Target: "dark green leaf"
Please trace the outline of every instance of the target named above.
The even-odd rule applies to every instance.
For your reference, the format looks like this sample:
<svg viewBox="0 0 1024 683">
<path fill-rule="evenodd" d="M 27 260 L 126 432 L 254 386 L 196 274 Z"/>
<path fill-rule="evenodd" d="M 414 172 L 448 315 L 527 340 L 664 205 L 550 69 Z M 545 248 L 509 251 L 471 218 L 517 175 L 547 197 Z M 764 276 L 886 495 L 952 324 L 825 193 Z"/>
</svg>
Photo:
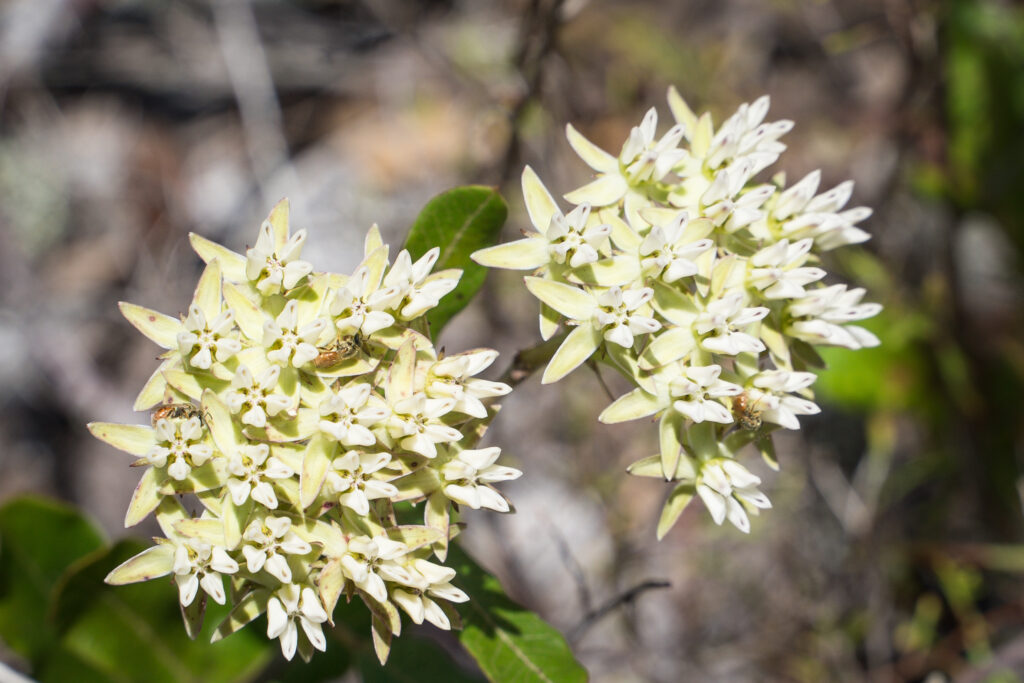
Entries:
<svg viewBox="0 0 1024 683">
<path fill-rule="evenodd" d="M 189 639 L 182 624 L 177 590 L 170 578 L 123 586 L 106 586 L 102 578 L 117 565 L 146 548 L 136 541 L 122 541 L 112 548 L 95 553 L 66 576 L 55 593 L 52 608 L 55 625 L 60 634 L 60 651 L 54 662 L 66 662 L 69 658 L 83 660 L 100 676 L 112 680 L 158 682 L 211 681 L 236 681 L 249 679 L 266 665 L 274 651 L 257 624 L 214 644 L 208 643 L 212 630 L 228 611 L 210 600 L 204 628 L 195 641 Z M 62 680 L 60 673 L 54 673 L 54 664 L 48 662 L 42 672 L 44 680 Z"/>
<path fill-rule="evenodd" d="M 587 680 L 587 673 L 575 658 L 562 634 L 534 613 L 516 604 L 504 592 L 498 580 L 480 567 L 456 544 L 452 544 L 448 564 L 457 570 L 459 576 L 454 580 L 470 597 L 470 601 L 459 606 L 464 623 L 460 638 L 462 644 L 476 660 L 488 679 L 497 683 L 525 683 L 529 682 L 568 683 Z"/>
<path fill-rule="evenodd" d="M 370 632 L 371 619 L 370 612 L 358 598 L 347 604 L 343 596 L 333 615 L 336 625 L 333 629 L 325 625 L 328 644 L 326 653 L 316 653 L 309 664 L 299 661 L 288 663 L 279 660 L 267 678 L 276 683 L 323 683 L 336 680 L 353 664 L 358 668 L 365 683 L 479 683 L 483 679 L 477 674 L 467 672 L 454 661 L 437 642 L 437 638 L 447 636 L 429 626 L 417 627 L 405 622 L 401 636 L 393 639 L 391 653 L 386 665 L 380 666 L 374 650 Z M 427 631 L 433 631 L 430 638 L 422 637 Z"/>
<path fill-rule="evenodd" d="M 488 269 L 473 262 L 469 256 L 477 250 L 496 244 L 507 215 L 507 205 L 495 188 L 482 186 L 469 186 L 452 189 L 437 196 L 428 202 L 413 224 L 405 245 L 414 261 L 436 245 L 441 251 L 434 270 L 457 268 L 464 272 L 457 288 L 443 298 L 438 306 L 428 313 L 431 334 L 436 339 L 442 328 L 451 318 L 465 307 L 482 285 Z"/>
<path fill-rule="evenodd" d="M 22 497 L 0 507 L 0 637 L 12 650 L 29 659 L 38 660 L 54 642 L 55 630 L 48 617 L 51 594 L 57 582 L 70 564 L 102 546 L 103 540 L 98 530 L 75 510 L 62 504 L 34 497 Z"/>
</svg>

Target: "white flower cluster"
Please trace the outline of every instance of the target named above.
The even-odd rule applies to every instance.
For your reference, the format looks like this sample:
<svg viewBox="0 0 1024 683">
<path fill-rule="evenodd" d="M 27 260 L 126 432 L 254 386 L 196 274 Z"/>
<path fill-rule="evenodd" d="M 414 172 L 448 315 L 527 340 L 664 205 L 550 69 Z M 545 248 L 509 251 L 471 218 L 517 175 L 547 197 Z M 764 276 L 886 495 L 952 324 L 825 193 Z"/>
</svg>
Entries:
<svg viewBox="0 0 1024 683">
<path fill-rule="evenodd" d="M 662 514 L 657 536 L 663 537 L 695 494 L 703 500 L 718 525 L 727 519 L 746 533 L 750 514 L 771 506 L 767 497 L 756 489 L 760 480 L 736 460 L 736 451 L 754 441 L 774 468 L 770 432 L 776 428 L 799 429 L 798 416 L 819 413 L 810 388 L 822 363 L 813 345 L 835 345 L 853 349 L 878 345 L 878 338 L 853 322 L 878 314 L 880 305 L 860 302 L 865 290 L 840 284 L 826 286 L 817 253 L 869 239 L 857 225 L 872 213 L 867 208 L 844 209 L 852 193 L 852 181 L 819 193 L 820 172 L 815 171 L 787 189 L 783 177 L 760 183 L 757 179 L 786 148 L 778 139 L 793 127 L 790 121 L 765 122 L 769 97 L 744 105 L 716 131 L 708 113 L 697 118 L 673 87 L 667 96 L 676 124 L 659 139 L 656 134 L 657 112 L 652 108 L 632 131 L 617 158 L 592 144 L 571 126 L 566 127 L 570 145 L 598 175 L 591 183 L 564 195 L 575 207 L 565 215 L 531 168 L 526 167 L 522 179 L 527 211 L 535 229 L 523 239 L 478 251 L 472 258 L 485 266 L 533 271 L 525 280 L 528 290 L 541 301 L 541 336 L 547 341 L 564 325 L 569 331 L 543 373 L 545 384 L 560 379 L 592 357 L 616 368 L 637 387 L 611 404 L 598 418 L 606 424 L 659 415 L 660 454 L 634 463 L 629 472 L 677 482 Z"/>
<path fill-rule="evenodd" d="M 154 410 L 151 426 L 92 423 L 89 428 L 98 438 L 137 457 L 134 465 L 147 467 L 130 503 L 125 526 L 137 524 L 154 511 L 166 538 L 114 570 L 106 580 L 117 585 L 173 574 L 189 634 L 198 633 L 206 598 L 234 607 L 213 637 L 218 640 L 266 612 L 269 638 L 279 638 L 282 651 L 289 660 L 297 650 L 306 659 L 327 646 L 323 627 L 341 596 L 361 598 L 373 614 L 373 639 L 382 662 L 401 627 L 400 608 L 417 625 L 425 620 L 445 630 L 459 622 L 452 604 L 469 599 L 453 582 L 456 571 L 443 565 L 450 539 L 459 530 L 451 518 L 460 505 L 506 512 L 511 506 L 492 484 L 520 476 L 520 471 L 496 464 L 499 448 L 474 448 L 493 412 L 483 401 L 510 392 L 508 385 L 475 377 L 494 362 L 498 353 L 484 348 L 444 357 L 433 349 L 424 315 L 458 284 L 461 270 L 431 272 L 440 251 L 435 247 L 415 262 L 404 249 L 391 264 L 376 226 L 366 236 L 364 259 L 352 276 L 317 272 L 299 256 L 307 233 L 289 234 L 287 202 L 280 203 L 262 225 L 256 245 L 243 256 L 193 234 L 192 245 L 206 264 L 187 315 L 179 319 L 127 303 L 120 307 L 130 322 L 165 350 L 161 364 L 137 398 L 136 410 Z M 426 500 L 424 525 L 398 524 L 394 503 Z M 201 505 L 198 517 L 188 515 L 179 495 L 193 495 Z"/>
</svg>

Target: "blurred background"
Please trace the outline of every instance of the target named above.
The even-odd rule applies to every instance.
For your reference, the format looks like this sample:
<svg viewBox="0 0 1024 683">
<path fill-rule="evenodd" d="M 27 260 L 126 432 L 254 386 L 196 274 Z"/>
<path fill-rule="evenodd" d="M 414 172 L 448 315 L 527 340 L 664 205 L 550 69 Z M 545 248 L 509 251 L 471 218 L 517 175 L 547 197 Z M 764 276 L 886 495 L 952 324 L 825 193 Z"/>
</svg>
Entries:
<svg viewBox="0 0 1024 683">
<path fill-rule="evenodd" d="M 148 422 L 130 410 L 135 395 L 155 366 L 157 350 L 120 317 L 115 303 L 124 299 L 174 315 L 185 310 L 201 265 L 187 245 L 191 230 L 243 251 L 274 202 L 290 196 L 293 225 L 311 231 L 305 254 L 320 269 L 350 271 L 359 261 L 363 233 L 375 221 L 395 248 L 424 201 L 446 188 L 471 182 L 499 185 L 512 207 L 506 240 L 528 226 L 517 181 L 524 163 L 532 164 L 556 196 L 586 182 L 589 171 L 563 139 L 567 121 L 614 154 L 647 108 L 657 106 L 666 130 L 665 88 L 674 83 L 696 110 L 711 110 L 719 123 L 740 103 L 770 93 L 772 118 L 796 121 L 779 166 L 794 178 L 821 167 L 824 188 L 853 177 L 854 204 L 874 207 L 871 243 L 831 254 L 829 268 L 867 289 L 886 311 L 869 325 L 884 342 L 879 349 L 831 352 L 818 385 L 824 412 L 777 442 L 782 471 L 776 475 L 749 458 L 775 505 L 747 536 L 718 526 L 695 504 L 660 544 L 653 531 L 667 489 L 656 480 L 627 478 L 624 466 L 657 450 L 650 424 L 602 426 L 595 419 L 606 400 L 594 375 L 581 371 L 551 388 L 532 378 L 508 398 L 490 437 L 526 475 L 505 487 L 519 510 L 514 516 L 470 515 L 466 544 L 516 598 L 564 631 L 595 681 L 917 681 L 921 680 L 1024 681 L 1024 542 L 1021 506 L 1024 369 L 1021 251 L 1024 247 L 1024 12 L 1018 3 L 975 0 L 645 0 L 366 0 L 5 0 L 0 12 L 0 502 L 22 492 L 40 492 L 79 504 L 116 539 L 137 477 L 124 456 L 87 435 L 86 421 Z M 485 345 L 501 350 L 497 374 L 516 350 L 537 343 L 536 308 L 515 273 L 494 272 L 483 295 L 444 332 L 449 351 Z"/>
</svg>

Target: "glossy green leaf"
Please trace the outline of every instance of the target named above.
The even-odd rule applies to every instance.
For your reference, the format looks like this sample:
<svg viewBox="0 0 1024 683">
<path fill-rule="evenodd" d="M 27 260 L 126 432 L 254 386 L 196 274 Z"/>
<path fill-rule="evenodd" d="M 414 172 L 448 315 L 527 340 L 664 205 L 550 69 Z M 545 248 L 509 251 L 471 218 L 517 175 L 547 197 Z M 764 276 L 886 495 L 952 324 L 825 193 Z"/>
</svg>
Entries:
<svg viewBox="0 0 1024 683">
<path fill-rule="evenodd" d="M 55 638 L 55 629 L 48 615 L 51 594 L 69 565 L 102 547 L 103 540 L 98 530 L 75 510 L 62 504 L 35 497 L 23 497 L 10 502 L 0 508 L 0 638 L 10 649 L 31 660 L 39 661 L 52 646 Z"/>
<path fill-rule="evenodd" d="M 473 252 L 496 244 L 507 216 L 507 205 L 495 188 L 480 186 L 469 186 L 452 189 L 437 196 L 428 202 L 415 221 L 408 236 L 405 247 L 415 261 L 436 245 L 441 251 L 434 271 L 452 268 L 462 269 L 463 273 L 457 287 L 442 299 L 439 305 L 428 313 L 431 334 L 436 338 L 446 323 L 467 305 L 483 283 L 487 272 L 486 268 L 473 262 L 470 257 Z"/>
<path fill-rule="evenodd" d="M 87 663 L 91 669 L 111 680 L 161 682 L 210 681 L 237 681 L 249 679 L 264 667 L 274 652 L 259 628 L 248 629 L 218 643 L 209 644 L 211 632 L 229 609 L 209 601 L 204 627 L 196 640 L 190 640 L 183 626 L 176 588 L 168 578 L 125 586 L 106 586 L 102 580 L 112 569 L 144 549 L 144 545 L 134 541 L 123 541 L 109 549 L 96 552 L 67 573 L 55 593 L 51 608 L 55 626 L 60 635 L 59 652 Z M 60 680 L 47 665 L 41 669 L 41 680 Z"/>
<path fill-rule="evenodd" d="M 448 564 L 457 570 L 459 576 L 455 581 L 472 599 L 458 606 L 465 625 L 459 637 L 462 644 L 478 663 L 489 680 L 504 683 L 542 682 L 547 683 L 570 683 L 587 680 L 587 673 L 575 658 L 562 634 L 534 613 L 516 604 L 504 592 L 498 580 L 480 567 L 456 544 L 451 545 Z"/>
</svg>

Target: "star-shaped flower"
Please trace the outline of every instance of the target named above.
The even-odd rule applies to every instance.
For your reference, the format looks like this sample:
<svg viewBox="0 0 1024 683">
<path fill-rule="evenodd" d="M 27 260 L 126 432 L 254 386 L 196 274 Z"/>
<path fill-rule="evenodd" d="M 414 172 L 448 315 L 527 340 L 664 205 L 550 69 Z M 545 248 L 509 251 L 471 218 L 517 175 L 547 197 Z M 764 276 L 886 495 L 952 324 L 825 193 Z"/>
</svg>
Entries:
<svg viewBox="0 0 1024 683">
<path fill-rule="evenodd" d="M 211 545 L 194 539 L 182 539 L 175 548 L 173 567 L 174 578 L 179 590 L 180 603 L 184 606 L 191 605 L 200 586 L 218 604 L 225 604 L 226 598 L 222 578 L 222 574 L 232 574 L 238 571 L 239 566 L 227 553 L 224 547 Z"/>
<path fill-rule="evenodd" d="M 474 509 L 487 508 L 501 512 L 508 512 L 510 508 L 508 502 L 502 495 L 489 485 L 493 483 L 515 479 L 521 476 L 522 472 L 516 469 L 495 464 L 500 454 L 500 447 L 490 447 L 481 449 L 468 449 L 460 451 L 440 469 L 445 482 L 444 493 L 450 499 Z"/>
<path fill-rule="evenodd" d="M 291 528 L 291 520 L 286 517 L 267 516 L 261 519 L 255 519 L 247 526 L 242 536 L 246 543 L 241 547 L 241 551 L 246 560 L 248 572 L 257 573 L 264 569 L 284 584 L 292 583 L 292 573 L 286 555 L 306 555 L 312 551 L 312 546 L 296 534 Z"/>
<path fill-rule="evenodd" d="M 758 510 L 770 508 L 771 504 L 767 497 L 756 488 L 762 481 L 736 461 L 724 458 L 717 458 L 706 462 L 702 465 L 696 481 L 696 491 L 707 507 L 715 523 L 719 525 L 727 519 L 737 528 L 745 533 L 750 533 L 750 524 L 748 513 L 757 514 Z"/>
<path fill-rule="evenodd" d="M 326 639 L 323 633 L 322 624 L 328 620 L 328 616 L 313 588 L 294 584 L 286 584 L 275 591 L 267 605 L 267 637 L 271 639 L 280 638 L 281 651 L 286 659 L 292 660 L 298 644 L 298 632 L 300 627 L 311 645 L 321 651 L 326 651 Z"/>
</svg>

